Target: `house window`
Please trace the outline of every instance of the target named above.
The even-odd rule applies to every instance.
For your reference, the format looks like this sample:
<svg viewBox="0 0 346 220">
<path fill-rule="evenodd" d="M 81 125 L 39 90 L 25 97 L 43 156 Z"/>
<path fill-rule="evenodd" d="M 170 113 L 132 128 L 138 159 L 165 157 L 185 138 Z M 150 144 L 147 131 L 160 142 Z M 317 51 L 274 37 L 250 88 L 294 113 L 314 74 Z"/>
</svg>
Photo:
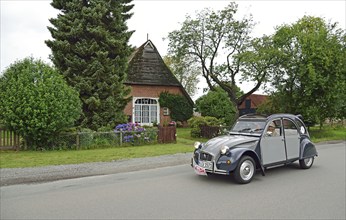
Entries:
<svg viewBox="0 0 346 220">
<path fill-rule="evenodd" d="M 169 108 L 165 107 L 163 109 L 163 115 L 165 116 L 169 116 L 170 112 L 169 113 Z"/>
<path fill-rule="evenodd" d="M 158 102 L 156 99 L 144 98 L 135 98 L 134 105 L 134 121 L 143 125 L 150 125 L 154 123 L 159 123 L 159 116 L 158 111 L 159 107 L 158 106 Z"/>
</svg>

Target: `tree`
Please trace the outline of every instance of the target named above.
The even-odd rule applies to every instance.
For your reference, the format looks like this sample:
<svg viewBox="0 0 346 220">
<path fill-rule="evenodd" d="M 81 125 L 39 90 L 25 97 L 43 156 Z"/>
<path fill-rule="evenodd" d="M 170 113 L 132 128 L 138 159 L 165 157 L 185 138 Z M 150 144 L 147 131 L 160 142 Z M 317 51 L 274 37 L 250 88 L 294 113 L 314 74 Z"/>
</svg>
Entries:
<svg viewBox="0 0 346 220">
<path fill-rule="evenodd" d="M 62 12 L 55 18 L 49 19 L 53 27 L 48 28 L 54 40 L 46 40 L 47 46 L 51 48 L 52 52 L 51 60 L 65 78 L 69 85 L 76 89 L 80 93 L 80 98 L 83 104 L 83 114 L 79 122 L 83 127 L 87 127 L 95 130 L 103 126 L 113 126 L 118 123 L 126 120 L 123 111 L 129 100 L 129 90 L 124 84 L 126 77 L 127 61 L 132 49 L 128 45 L 129 39 L 133 32 L 128 30 L 126 22 L 132 15 L 129 12 L 134 6 L 129 4 L 132 0 L 119 0 L 115 1 L 97 0 L 66 1 L 64 0 L 53 0 L 51 5 Z"/>
<path fill-rule="evenodd" d="M 232 125 L 234 122 L 236 118 L 235 119 L 236 108 L 230 101 L 226 92 L 220 88 L 218 87 L 214 91 L 210 91 L 205 95 L 202 96 L 196 100 L 197 111 L 200 112 L 202 116 L 209 116 L 214 117 L 221 120 L 228 125 Z"/>
<path fill-rule="evenodd" d="M 343 105 L 341 96 L 345 93 L 345 59 L 346 55 L 345 50 L 345 34 L 344 30 L 338 29 L 336 24 L 327 24 L 322 18 L 306 16 L 291 25 L 283 25 L 278 28 L 273 38 L 280 62 L 273 66 L 273 73 L 272 85 L 274 94 L 277 98 L 276 103 L 282 109 L 288 112 L 296 114 L 302 114 L 307 121 L 314 122 L 319 122 L 321 127 L 326 118 L 333 117 L 337 117 Z"/>
<path fill-rule="evenodd" d="M 53 68 L 39 60 L 35 60 L 32 58 L 27 58 L 11 65 L 4 72 L 0 79 L 0 120 L 11 130 L 15 131 L 24 138 L 28 146 L 33 149 L 40 148 L 48 148 L 52 146 L 55 137 L 60 131 L 73 125 L 76 120 L 80 117 L 81 109 L 81 104 L 77 92 L 67 85 L 67 84 L 57 71 Z"/>
<path fill-rule="evenodd" d="M 272 61 L 276 57 L 268 54 L 273 51 L 271 47 L 271 38 L 266 37 L 255 39 L 251 39 L 250 34 L 254 25 L 253 21 L 251 16 L 237 20 L 235 17 L 237 10 L 237 4 L 233 2 L 228 5 L 225 9 L 215 12 L 208 9 L 203 10 L 197 14 L 196 19 L 187 16 L 180 29 L 172 32 L 168 34 L 169 44 L 169 56 L 189 57 L 192 63 L 201 67 L 202 74 L 211 90 L 215 90 L 215 86 L 218 86 L 227 92 L 229 99 L 235 106 L 239 107 L 248 96 L 257 90 L 268 77 L 268 70 Z M 255 86 L 241 96 L 237 96 L 237 76 L 242 81 L 251 81 L 255 82 Z M 238 115 L 238 109 L 236 109 L 236 115 Z M 222 57 L 223 53 L 226 56 Z"/>
<path fill-rule="evenodd" d="M 198 77 L 200 72 L 197 66 L 191 61 L 191 57 L 178 57 L 164 56 L 163 59 L 165 63 L 170 69 L 175 76 L 182 85 L 189 95 L 192 96 L 195 94 L 199 80 Z"/>
</svg>

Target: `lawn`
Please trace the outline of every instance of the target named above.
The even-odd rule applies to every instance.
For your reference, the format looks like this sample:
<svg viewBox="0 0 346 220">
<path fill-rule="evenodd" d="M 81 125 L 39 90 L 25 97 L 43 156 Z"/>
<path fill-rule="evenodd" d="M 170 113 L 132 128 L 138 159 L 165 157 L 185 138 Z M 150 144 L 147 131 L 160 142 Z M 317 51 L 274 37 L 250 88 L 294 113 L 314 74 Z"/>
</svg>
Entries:
<svg viewBox="0 0 346 220">
<path fill-rule="evenodd" d="M 19 152 L 11 151 L 0 151 L 0 168 L 36 167 L 39 166 L 73 164 L 93 162 L 104 162 L 124 159 L 146 157 L 182 153 L 193 153 L 193 145 L 195 141 L 205 141 L 208 139 L 196 139 L 190 137 L 190 128 L 179 128 L 177 131 L 177 144 L 159 144 L 139 146 L 116 147 L 112 148 L 70 151 L 17 151 Z M 325 127 L 321 130 L 314 127 L 310 129 L 310 134 L 312 138 L 313 142 L 317 143 L 322 141 L 335 140 L 346 140 L 346 128 L 344 127 L 335 128 L 329 127 Z"/>
<path fill-rule="evenodd" d="M 93 162 L 104 162 L 125 159 L 145 157 L 165 155 L 180 153 L 193 153 L 193 145 L 196 140 L 190 137 L 190 129 L 186 128 L 179 128 L 177 131 L 177 143 L 167 144 L 159 144 L 139 146 L 132 146 L 97 149 L 70 151 L 17 151 L 19 152 L 11 151 L 0 151 L 0 168 L 36 167 L 38 166 L 74 164 Z"/>
<path fill-rule="evenodd" d="M 309 132 L 313 142 L 315 143 L 333 140 L 346 140 L 346 127 L 340 126 L 334 127 L 328 126 L 324 126 L 320 131 L 319 127 L 314 127 L 310 128 Z"/>
</svg>

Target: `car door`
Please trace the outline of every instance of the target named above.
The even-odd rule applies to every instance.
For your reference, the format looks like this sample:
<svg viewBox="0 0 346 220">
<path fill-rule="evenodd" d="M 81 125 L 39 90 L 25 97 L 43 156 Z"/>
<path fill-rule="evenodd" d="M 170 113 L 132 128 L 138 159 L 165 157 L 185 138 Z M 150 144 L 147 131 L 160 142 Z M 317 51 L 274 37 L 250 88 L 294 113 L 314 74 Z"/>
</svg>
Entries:
<svg viewBox="0 0 346 220">
<path fill-rule="evenodd" d="M 287 155 L 287 159 L 290 160 L 296 159 L 299 158 L 300 144 L 300 137 L 297 126 L 295 124 L 292 120 L 285 118 L 283 120 L 284 134 L 286 147 Z"/>
<path fill-rule="evenodd" d="M 264 166 L 270 164 L 278 163 L 279 162 L 286 161 L 285 143 L 284 140 L 282 128 L 282 124 L 281 119 L 277 119 L 270 122 L 266 125 L 265 130 L 262 136 L 260 143 L 261 151 L 262 163 Z M 274 132 L 270 131 L 270 125 L 275 125 Z"/>
</svg>

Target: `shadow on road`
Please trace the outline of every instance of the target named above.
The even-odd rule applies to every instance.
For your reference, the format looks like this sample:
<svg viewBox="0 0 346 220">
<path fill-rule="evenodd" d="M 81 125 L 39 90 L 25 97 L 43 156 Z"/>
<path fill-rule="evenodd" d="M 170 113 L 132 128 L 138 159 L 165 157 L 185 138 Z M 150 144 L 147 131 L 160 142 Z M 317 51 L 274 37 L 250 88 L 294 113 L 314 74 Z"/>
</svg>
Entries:
<svg viewBox="0 0 346 220">
<path fill-rule="evenodd" d="M 260 171 L 258 170 L 253 178 L 252 182 L 262 181 L 266 178 L 270 177 L 271 178 L 280 178 L 284 176 L 291 175 L 300 171 L 307 171 L 300 168 L 299 163 L 296 162 L 291 164 L 278 166 L 276 167 L 272 167 L 265 170 L 265 176 L 262 176 Z M 239 183 L 238 183 L 234 180 L 233 173 L 230 175 L 207 174 L 209 175 L 207 176 L 200 176 L 196 175 L 196 177 L 201 184 L 207 183 L 208 184 L 212 183 L 218 185 L 230 184 L 239 185 Z M 309 169 L 314 169 L 318 167 L 315 165 Z"/>
</svg>

